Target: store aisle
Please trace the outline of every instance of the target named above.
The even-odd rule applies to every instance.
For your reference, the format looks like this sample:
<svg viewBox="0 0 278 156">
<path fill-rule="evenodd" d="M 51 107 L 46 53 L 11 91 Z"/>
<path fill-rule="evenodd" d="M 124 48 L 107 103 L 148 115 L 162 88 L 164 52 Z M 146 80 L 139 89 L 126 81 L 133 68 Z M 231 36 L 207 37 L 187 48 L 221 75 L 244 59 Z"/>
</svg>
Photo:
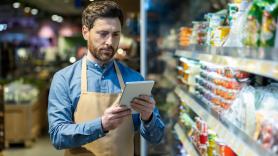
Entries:
<svg viewBox="0 0 278 156">
<path fill-rule="evenodd" d="M 12 147 L 8 149 L 4 150 L 3 155 L 6 156 L 43 156 L 63 156 L 63 150 L 57 150 L 52 146 L 48 137 L 49 136 L 43 136 L 39 138 L 38 139 L 35 143 L 34 143 L 32 147 L 28 148 L 22 147 Z"/>
</svg>

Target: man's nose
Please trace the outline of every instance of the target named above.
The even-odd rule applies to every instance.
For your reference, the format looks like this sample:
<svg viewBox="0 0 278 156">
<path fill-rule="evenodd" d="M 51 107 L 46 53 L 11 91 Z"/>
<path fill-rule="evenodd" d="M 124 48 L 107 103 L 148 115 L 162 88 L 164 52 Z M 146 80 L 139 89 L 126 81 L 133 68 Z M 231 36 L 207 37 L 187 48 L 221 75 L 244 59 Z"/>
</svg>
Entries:
<svg viewBox="0 0 278 156">
<path fill-rule="evenodd" d="M 112 45 L 112 39 L 113 41 L 112 35 L 108 35 L 107 39 L 106 40 L 106 44 L 108 45 Z"/>
</svg>

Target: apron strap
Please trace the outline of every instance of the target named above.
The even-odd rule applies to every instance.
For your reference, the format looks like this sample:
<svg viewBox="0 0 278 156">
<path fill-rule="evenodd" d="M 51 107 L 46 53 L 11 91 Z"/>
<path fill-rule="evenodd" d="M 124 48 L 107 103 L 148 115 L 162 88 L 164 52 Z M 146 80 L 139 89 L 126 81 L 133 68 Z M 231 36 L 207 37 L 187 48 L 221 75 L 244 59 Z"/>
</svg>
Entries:
<svg viewBox="0 0 278 156">
<path fill-rule="evenodd" d="M 87 62 L 87 58 L 85 55 L 82 60 L 82 64 L 81 75 L 81 93 L 83 93 L 87 92 L 87 64 L 86 60 Z"/>
<path fill-rule="evenodd" d="M 118 80 L 120 84 L 121 90 L 123 92 L 125 86 L 123 78 L 119 68 L 115 60 L 114 59 L 114 64 L 116 71 L 116 75 L 117 73 Z"/>
</svg>

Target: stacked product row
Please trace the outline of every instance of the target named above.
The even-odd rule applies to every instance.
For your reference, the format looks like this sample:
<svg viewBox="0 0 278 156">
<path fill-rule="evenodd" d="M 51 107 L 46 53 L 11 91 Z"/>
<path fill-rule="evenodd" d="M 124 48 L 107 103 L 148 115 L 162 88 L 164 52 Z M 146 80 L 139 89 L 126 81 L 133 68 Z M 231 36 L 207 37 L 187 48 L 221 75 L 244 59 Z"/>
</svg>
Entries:
<svg viewBox="0 0 278 156">
<path fill-rule="evenodd" d="M 262 145 L 263 147 L 272 152 L 278 154 L 278 105 L 277 107 L 278 99 L 278 85 L 275 83 L 270 83 L 263 86 L 260 86 L 250 78 L 255 76 L 228 66 L 221 66 L 206 62 L 200 61 L 195 61 L 191 59 L 181 58 L 178 61 L 177 73 L 178 71 L 179 80 L 182 80 L 183 84 L 188 87 L 190 92 L 201 101 L 200 105 L 208 106 L 208 108 L 214 110 L 222 120 L 227 121 L 247 134 L 252 139 Z"/>
<path fill-rule="evenodd" d="M 190 118 L 184 110 L 186 109 L 182 108 L 181 107 L 180 115 L 179 120 L 180 118 L 180 123 L 184 128 L 188 135 L 188 136 L 194 145 L 194 146 L 198 152 L 199 155 L 204 156 L 236 156 L 236 155 L 230 147 L 226 144 L 224 140 L 219 137 L 212 129 L 208 128 L 208 126 L 206 122 L 199 117 L 195 117 L 194 121 Z"/>
<path fill-rule="evenodd" d="M 190 44 L 206 45 L 211 46 L 220 47 L 224 46 L 225 47 L 278 47 L 278 41 L 277 36 L 278 32 L 276 31 L 278 26 L 277 22 L 278 18 L 278 2 L 274 0 L 240 0 L 228 4 L 226 9 L 220 11 L 215 13 L 209 13 L 204 16 L 205 21 L 192 21 L 193 28 L 188 28 L 184 27 L 180 30 L 191 29 L 193 31 L 187 34 L 191 35 L 189 44 L 183 44 L 180 39 L 180 46 L 186 46 Z M 181 30 L 180 36 L 185 33 Z"/>
</svg>

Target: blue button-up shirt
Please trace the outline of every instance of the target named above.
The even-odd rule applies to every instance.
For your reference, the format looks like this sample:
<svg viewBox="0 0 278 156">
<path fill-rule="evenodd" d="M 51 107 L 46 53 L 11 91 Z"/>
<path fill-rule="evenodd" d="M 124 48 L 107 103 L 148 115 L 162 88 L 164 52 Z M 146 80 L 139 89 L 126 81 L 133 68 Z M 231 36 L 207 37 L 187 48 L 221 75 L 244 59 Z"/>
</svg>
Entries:
<svg viewBox="0 0 278 156">
<path fill-rule="evenodd" d="M 105 136 L 101 124 L 101 117 L 94 120 L 79 124 L 75 124 L 73 121 L 73 115 L 78 103 L 81 92 L 81 71 L 82 61 L 80 60 L 75 63 L 55 73 L 51 85 L 49 94 L 48 105 L 49 132 L 52 143 L 57 149 L 61 149 L 75 147 L 80 147 L 80 146 L 93 141 L 101 137 Z M 91 61 L 87 61 L 87 68 L 88 92 L 115 93 L 120 93 L 121 89 L 114 66 L 112 61 L 103 67 L 99 66 L 98 64 Z M 155 108 L 150 122 L 146 123 L 140 119 L 139 113 L 132 115 L 135 131 L 140 130 L 140 134 L 147 140 L 152 143 L 159 143 L 164 134 L 164 124 L 160 118 L 159 111 Z M 117 63 L 122 74 L 124 82 L 139 81 L 144 80 L 142 76 L 137 72 L 119 63 Z"/>
</svg>

